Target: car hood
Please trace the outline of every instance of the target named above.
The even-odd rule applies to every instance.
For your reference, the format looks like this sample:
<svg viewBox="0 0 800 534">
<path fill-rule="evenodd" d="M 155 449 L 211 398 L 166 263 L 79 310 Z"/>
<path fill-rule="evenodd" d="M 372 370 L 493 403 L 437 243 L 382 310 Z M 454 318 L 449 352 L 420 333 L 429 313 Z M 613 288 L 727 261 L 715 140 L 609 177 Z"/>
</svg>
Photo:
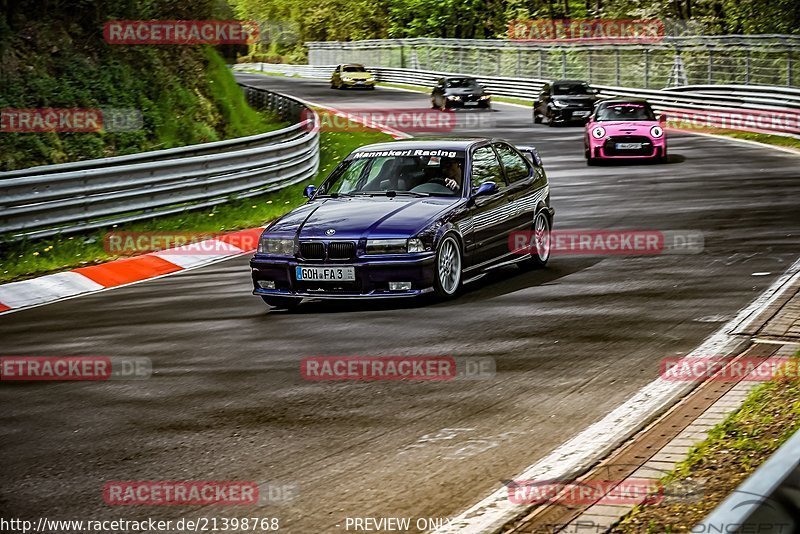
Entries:
<svg viewBox="0 0 800 534">
<path fill-rule="evenodd" d="M 294 210 L 281 218 L 266 230 L 270 234 L 294 235 L 300 238 L 351 239 L 380 236 L 391 237 L 409 237 L 415 235 L 426 227 L 440 214 L 460 199 L 447 197 L 411 197 L 399 196 L 393 197 L 370 197 L 328 198 L 314 200 Z"/>
<path fill-rule="evenodd" d="M 373 74 L 368 72 L 343 72 L 340 77 L 346 78 L 350 78 L 358 80 L 362 80 L 373 77 Z"/>
<path fill-rule="evenodd" d="M 600 126 L 606 130 L 607 135 L 615 134 L 634 135 L 641 135 L 650 136 L 650 131 L 653 126 L 663 126 L 657 121 L 600 121 L 586 126 L 590 131 L 592 127 Z"/>
<path fill-rule="evenodd" d="M 597 97 L 592 95 L 553 95 L 552 99 L 561 103 L 572 105 L 580 105 L 591 106 L 597 99 Z"/>
</svg>

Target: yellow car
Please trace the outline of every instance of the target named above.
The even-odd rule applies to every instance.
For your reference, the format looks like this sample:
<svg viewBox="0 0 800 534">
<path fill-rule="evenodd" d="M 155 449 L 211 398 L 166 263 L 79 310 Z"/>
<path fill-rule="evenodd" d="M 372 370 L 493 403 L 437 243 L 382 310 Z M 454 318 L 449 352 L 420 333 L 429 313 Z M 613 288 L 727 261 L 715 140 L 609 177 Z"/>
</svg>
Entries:
<svg viewBox="0 0 800 534">
<path fill-rule="evenodd" d="M 337 66 L 332 75 L 331 80 L 331 88 L 335 89 L 354 88 L 359 88 L 374 89 L 375 85 L 375 79 L 374 75 L 366 70 L 363 65 L 357 64 L 345 64 Z"/>
</svg>

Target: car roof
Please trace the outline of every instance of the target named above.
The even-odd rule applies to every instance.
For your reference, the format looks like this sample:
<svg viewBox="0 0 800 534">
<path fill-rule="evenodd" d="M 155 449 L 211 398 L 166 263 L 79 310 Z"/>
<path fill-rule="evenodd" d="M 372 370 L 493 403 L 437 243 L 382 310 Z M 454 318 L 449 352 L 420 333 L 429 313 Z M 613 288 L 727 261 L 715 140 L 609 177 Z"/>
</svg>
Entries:
<svg viewBox="0 0 800 534">
<path fill-rule="evenodd" d="M 362 146 L 354 151 L 354 153 L 358 152 L 413 149 L 430 150 L 434 149 L 455 150 L 466 150 L 476 144 L 492 141 L 494 139 L 484 138 L 452 138 L 445 137 L 441 138 L 418 140 L 419 139 L 379 143 Z"/>
<path fill-rule="evenodd" d="M 362 64 L 350 63 L 346 63 L 348 64 L 341 64 L 340 66 L 344 67 L 348 66 L 363 67 L 365 66 Z"/>
<path fill-rule="evenodd" d="M 471 80 L 477 79 L 473 76 L 465 75 L 449 75 L 451 76 L 446 76 L 442 78 L 446 80 L 457 79 L 473 79 Z"/>
</svg>

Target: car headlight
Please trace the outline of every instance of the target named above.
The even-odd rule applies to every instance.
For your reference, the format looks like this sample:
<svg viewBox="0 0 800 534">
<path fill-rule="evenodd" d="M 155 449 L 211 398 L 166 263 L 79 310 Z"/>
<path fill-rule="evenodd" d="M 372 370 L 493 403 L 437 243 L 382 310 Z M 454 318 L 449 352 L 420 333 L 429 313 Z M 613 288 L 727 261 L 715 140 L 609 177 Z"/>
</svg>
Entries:
<svg viewBox="0 0 800 534">
<path fill-rule="evenodd" d="M 563 108 L 567 107 L 568 104 L 565 103 L 558 100 L 552 100 L 552 103 L 554 107 L 559 108 Z"/>
<path fill-rule="evenodd" d="M 482 95 L 480 98 L 480 100 L 487 100 L 491 98 L 490 95 Z"/>
<path fill-rule="evenodd" d="M 294 240 L 290 239 L 276 238 L 262 237 L 259 242 L 257 252 L 262 253 L 280 255 L 285 255 L 289 256 L 294 254 Z"/>
<path fill-rule="evenodd" d="M 650 130 L 650 133 L 653 138 L 660 138 L 664 135 L 664 131 L 662 127 L 655 125 L 657 126 L 653 126 Z"/>
<path fill-rule="evenodd" d="M 592 129 L 591 135 L 596 139 L 602 139 L 606 134 L 606 132 L 604 128 L 599 126 L 597 126 Z"/>
<path fill-rule="evenodd" d="M 408 239 L 407 251 L 410 253 L 425 252 L 425 247 L 421 239 L 416 238 Z"/>
<path fill-rule="evenodd" d="M 350 77 L 344 76 L 343 78 L 342 76 L 342 81 L 346 81 L 347 82 L 352 81 L 354 80 Z"/>
<path fill-rule="evenodd" d="M 409 239 L 368 239 L 366 245 L 366 254 L 399 254 L 421 252 L 425 250 L 422 241 L 416 237 Z"/>
<path fill-rule="evenodd" d="M 373 77 L 369 77 L 365 80 L 368 82 L 374 82 L 375 80 L 375 78 Z"/>
<path fill-rule="evenodd" d="M 461 100 L 461 97 L 459 96 L 451 95 L 446 97 L 448 100 L 459 101 Z"/>
</svg>

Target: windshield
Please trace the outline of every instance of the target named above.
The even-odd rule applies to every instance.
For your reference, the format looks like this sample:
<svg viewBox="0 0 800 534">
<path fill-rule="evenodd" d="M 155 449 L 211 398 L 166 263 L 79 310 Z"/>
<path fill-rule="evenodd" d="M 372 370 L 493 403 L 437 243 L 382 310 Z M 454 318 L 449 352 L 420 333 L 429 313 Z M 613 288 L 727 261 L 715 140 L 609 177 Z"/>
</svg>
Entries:
<svg viewBox="0 0 800 534">
<path fill-rule="evenodd" d="M 446 87 L 451 88 L 465 88 L 469 87 L 472 88 L 477 87 L 477 83 L 475 79 L 467 78 L 461 79 L 449 79 L 446 83 Z"/>
<path fill-rule="evenodd" d="M 603 105 L 598 109 L 596 121 L 634 121 L 638 120 L 651 121 L 657 120 L 652 110 L 647 104 L 631 103 L 615 104 Z"/>
<path fill-rule="evenodd" d="M 460 151 L 430 150 L 402 150 L 403 155 L 390 155 L 385 152 L 366 152 L 358 153 L 351 159 L 342 163 L 326 180 L 320 187 L 318 195 L 346 195 L 405 194 L 419 196 L 460 196 L 463 182 L 464 166 L 464 154 Z"/>
<path fill-rule="evenodd" d="M 553 95 L 581 95 L 592 94 L 591 88 L 585 83 L 563 83 L 553 85 Z"/>
<path fill-rule="evenodd" d="M 349 65 L 342 68 L 343 72 L 366 72 L 366 69 L 362 66 L 353 65 Z"/>
</svg>

